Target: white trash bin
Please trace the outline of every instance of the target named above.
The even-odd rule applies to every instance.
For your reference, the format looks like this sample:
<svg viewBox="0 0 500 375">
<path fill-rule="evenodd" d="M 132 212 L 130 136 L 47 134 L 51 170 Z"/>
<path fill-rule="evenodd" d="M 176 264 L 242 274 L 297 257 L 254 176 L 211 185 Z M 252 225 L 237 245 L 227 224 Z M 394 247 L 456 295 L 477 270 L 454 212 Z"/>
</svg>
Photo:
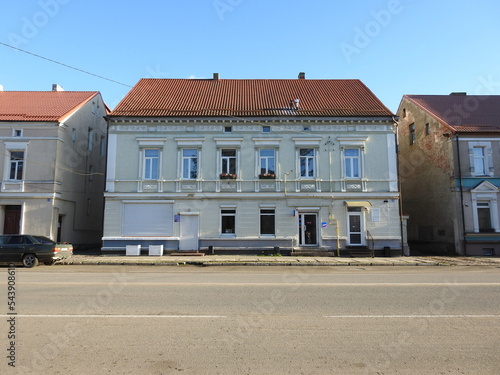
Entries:
<svg viewBox="0 0 500 375">
<path fill-rule="evenodd" d="M 149 245 L 149 256 L 162 256 L 163 254 L 163 245 Z"/>
<path fill-rule="evenodd" d="M 126 256 L 139 256 L 141 251 L 141 245 L 126 245 Z"/>
</svg>

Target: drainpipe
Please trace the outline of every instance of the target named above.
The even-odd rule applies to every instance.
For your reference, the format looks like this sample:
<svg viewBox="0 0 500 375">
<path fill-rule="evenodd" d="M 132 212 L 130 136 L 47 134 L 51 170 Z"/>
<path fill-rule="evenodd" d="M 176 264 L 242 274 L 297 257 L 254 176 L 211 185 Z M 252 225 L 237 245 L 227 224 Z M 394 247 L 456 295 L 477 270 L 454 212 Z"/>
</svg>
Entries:
<svg viewBox="0 0 500 375">
<path fill-rule="evenodd" d="M 458 133 L 457 133 L 455 138 L 457 147 L 457 152 L 458 172 L 460 184 L 460 197 L 461 207 L 462 229 L 463 242 L 464 250 L 464 255 L 467 255 L 466 244 L 466 235 L 465 220 L 464 205 L 463 186 L 463 182 L 461 168 L 460 150 L 459 141 L 459 137 Z"/>
</svg>

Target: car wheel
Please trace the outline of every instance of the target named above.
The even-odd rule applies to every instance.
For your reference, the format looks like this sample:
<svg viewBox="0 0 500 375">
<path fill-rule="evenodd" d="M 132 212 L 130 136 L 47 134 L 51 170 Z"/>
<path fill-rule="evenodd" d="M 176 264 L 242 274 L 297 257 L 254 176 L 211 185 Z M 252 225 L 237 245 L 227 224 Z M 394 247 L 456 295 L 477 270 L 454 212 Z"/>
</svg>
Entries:
<svg viewBox="0 0 500 375">
<path fill-rule="evenodd" d="M 33 254 L 27 254 L 23 256 L 22 260 L 23 264 L 26 268 L 30 268 L 35 267 L 38 265 L 38 258 Z"/>
</svg>

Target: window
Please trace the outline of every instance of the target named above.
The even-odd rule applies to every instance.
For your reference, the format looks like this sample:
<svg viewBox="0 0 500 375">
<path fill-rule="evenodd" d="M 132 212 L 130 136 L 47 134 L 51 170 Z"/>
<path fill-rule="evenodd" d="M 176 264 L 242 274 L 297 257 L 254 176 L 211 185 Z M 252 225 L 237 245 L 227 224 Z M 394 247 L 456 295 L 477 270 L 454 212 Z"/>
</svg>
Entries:
<svg viewBox="0 0 500 375">
<path fill-rule="evenodd" d="M 94 130 L 91 128 L 89 128 L 88 131 L 88 140 L 87 149 L 88 151 L 92 151 L 93 150 L 93 146 Z"/>
<path fill-rule="evenodd" d="M 260 176 L 275 176 L 275 149 L 259 149 L 259 156 Z"/>
<path fill-rule="evenodd" d="M 106 140 L 104 136 L 101 136 L 100 143 L 100 157 L 105 157 L 106 153 Z"/>
<path fill-rule="evenodd" d="M 143 176 L 145 180 L 157 180 L 159 176 L 159 149 L 144 149 L 144 172 Z"/>
<path fill-rule="evenodd" d="M 269 126 L 263 126 L 262 128 L 262 132 L 265 133 L 270 133 L 271 131 L 271 127 Z"/>
<path fill-rule="evenodd" d="M 235 234 L 235 222 L 236 210 L 234 209 L 221 209 L 221 230 L 222 234 Z"/>
<path fill-rule="evenodd" d="M 299 150 L 299 156 L 300 176 L 303 177 L 308 178 L 314 177 L 315 169 L 314 161 L 315 157 L 315 150 L 312 148 L 305 148 Z"/>
<path fill-rule="evenodd" d="M 91 182 L 94 180 L 94 169 L 93 165 L 90 165 L 88 173 L 88 181 Z"/>
<path fill-rule="evenodd" d="M 425 134 L 428 135 L 430 134 L 430 125 L 431 124 L 427 123 L 425 125 Z"/>
<path fill-rule="evenodd" d="M 485 152 L 484 147 L 478 147 L 474 146 L 473 149 L 474 175 L 486 175 L 485 160 Z"/>
<path fill-rule="evenodd" d="M 12 131 L 14 132 L 13 133 L 14 137 L 21 137 L 22 135 L 22 130 L 16 129 Z"/>
<path fill-rule="evenodd" d="M 477 202 L 477 214 L 478 220 L 479 232 L 493 232 L 491 216 L 490 206 L 489 202 Z"/>
<path fill-rule="evenodd" d="M 231 133 L 232 131 L 232 127 L 230 126 L 225 126 L 224 128 L 224 132 L 227 133 Z"/>
<path fill-rule="evenodd" d="M 273 209 L 261 209 L 260 212 L 260 234 L 263 235 L 274 235 L 275 233 L 275 210 Z"/>
<path fill-rule="evenodd" d="M 71 141 L 74 143 L 76 142 L 77 134 L 77 132 L 75 128 L 72 129 L 71 137 Z"/>
<path fill-rule="evenodd" d="M 24 160 L 24 152 L 22 151 L 11 151 L 10 156 L 10 170 L 9 179 L 12 180 L 22 180 L 23 178 Z"/>
<path fill-rule="evenodd" d="M 236 150 L 234 149 L 222 149 L 221 152 L 221 173 L 224 175 L 236 175 Z"/>
<path fill-rule="evenodd" d="M 347 148 L 344 150 L 345 168 L 345 178 L 360 178 L 360 148 Z"/>
<path fill-rule="evenodd" d="M 413 145 L 416 141 L 415 126 L 413 122 L 409 127 L 409 135 L 410 145 Z"/>
<path fill-rule="evenodd" d="M 198 175 L 198 149 L 182 149 L 182 179 L 196 179 Z"/>
</svg>

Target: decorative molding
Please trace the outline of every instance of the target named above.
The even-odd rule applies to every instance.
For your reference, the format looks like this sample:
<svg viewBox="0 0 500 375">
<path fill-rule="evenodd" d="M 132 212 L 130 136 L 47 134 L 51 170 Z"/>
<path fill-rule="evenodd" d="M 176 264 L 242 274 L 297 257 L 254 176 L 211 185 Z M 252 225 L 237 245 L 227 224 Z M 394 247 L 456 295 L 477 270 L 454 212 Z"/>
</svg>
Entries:
<svg viewBox="0 0 500 375">
<path fill-rule="evenodd" d="M 147 132 L 148 128 L 148 126 L 144 125 L 117 125 L 116 127 L 116 131 L 124 132 L 127 131 L 143 132 Z"/>
</svg>

